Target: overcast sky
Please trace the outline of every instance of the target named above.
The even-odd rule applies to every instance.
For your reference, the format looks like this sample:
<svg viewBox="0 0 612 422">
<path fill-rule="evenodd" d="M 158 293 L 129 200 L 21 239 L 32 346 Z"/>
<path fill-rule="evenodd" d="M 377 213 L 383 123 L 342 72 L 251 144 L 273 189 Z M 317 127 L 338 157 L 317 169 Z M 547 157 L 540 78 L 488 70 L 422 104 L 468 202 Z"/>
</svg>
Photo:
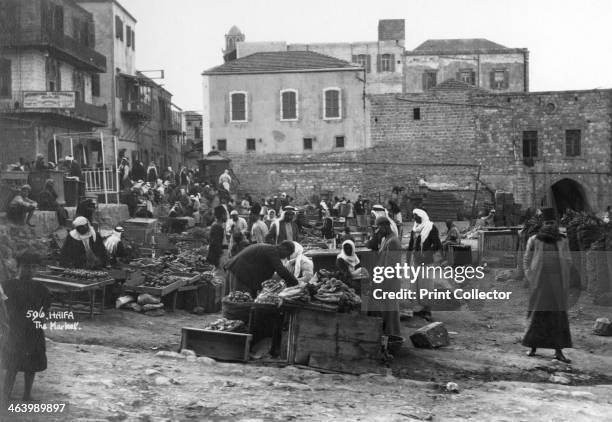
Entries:
<svg viewBox="0 0 612 422">
<path fill-rule="evenodd" d="M 224 36 L 232 25 L 237 25 L 246 36 L 246 41 L 335 42 L 376 41 L 378 19 L 403 18 L 406 22 L 406 49 L 413 49 L 427 39 L 452 38 L 485 38 L 511 48 L 528 48 L 530 52 L 530 91 L 612 88 L 612 0 L 518 0 L 506 1 L 484 0 L 378 0 L 374 1 L 350 0 L 311 0 L 307 1 L 275 0 L 119 0 L 137 19 L 137 69 L 165 69 L 165 80 L 159 81 L 174 95 L 173 102 L 185 110 L 202 110 L 201 71 L 222 63 Z"/>
</svg>

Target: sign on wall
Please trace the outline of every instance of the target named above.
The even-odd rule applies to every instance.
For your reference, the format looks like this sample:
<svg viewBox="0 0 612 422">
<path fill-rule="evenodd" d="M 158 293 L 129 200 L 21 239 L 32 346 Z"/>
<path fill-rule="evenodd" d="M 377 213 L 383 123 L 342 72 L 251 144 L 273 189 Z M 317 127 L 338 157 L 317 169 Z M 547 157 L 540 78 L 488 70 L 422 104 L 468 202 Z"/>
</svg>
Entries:
<svg viewBox="0 0 612 422">
<path fill-rule="evenodd" d="M 27 91 L 23 93 L 23 108 L 75 108 L 76 102 L 76 93 L 73 91 L 45 92 L 35 91 L 27 92 Z"/>
</svg>

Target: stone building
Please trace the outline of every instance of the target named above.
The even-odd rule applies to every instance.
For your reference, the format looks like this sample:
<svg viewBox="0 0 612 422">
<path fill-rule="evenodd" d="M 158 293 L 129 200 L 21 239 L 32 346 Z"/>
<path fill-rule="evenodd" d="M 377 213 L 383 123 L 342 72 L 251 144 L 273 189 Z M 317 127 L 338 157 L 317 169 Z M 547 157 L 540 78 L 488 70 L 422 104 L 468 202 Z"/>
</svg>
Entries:
<svg viewBox="0 0 612 422">
<path fill-rule="evenodd" d="M 529 53 L 527 49 L 521 48 L 509 48 L 485 39 L 442 39 L 440 40 L 427 40 L 412 51 L 406 51 L 405 55 L 404 76 L 405 83 L 404 92 L 423 92 L 450 78 L 455 79 L 476 87 L 496 92 L 529 92 Z"/>
<path fill-rule="evenodd" d="M 515 200 L 524 206 L 556 206 L 561 214 L 567 208 L 601 210 L 612 202 L 611 181 L 612 151 L 610 140 L 612 133 L 612 90 L 517 93 L 491 93 L 459 81 L 449 80 L 422 94 L 370 96 L 372 148 L 366 152 L 368 164 L 364 171 L 363 191 L 379 191 L 394 185 L 401 185 L 418 191 L 420 179 L 463 200 L 468 212 L 473 199 L 478 175 L 480 184 L 479 203 L 491 199 L 496 189 L 513 193 Z M 377 161 L 385 166 L 376 166 Z"/>
<path fill-rule="evenodd" d="M 233 27 L 226 36 L 226 44 L 230 44 L 235 41 L 236 51 L 235 58 L 242 58 L 257 52 L 310 51 L 337 58 L 337 59 L 357 64 L 365 68 L 366 92 L 372 94 L 395 92 L 399 93 L 403 91 L 403 73 L 405 33 L 405 22 L 401 19 L 392 19 L 388 20 L 380 20 L 378 24 L 378 41 L 359 42 L 288 44 L 284 41 L 278 42 L 246 42 L 243 34 L 236 35 L 237 28 Z"/>
<path fill-rule="evenodd" d="M 146 165 L 152 160 L 161 166 L 177 165 L 181 162 L 182 132 L 180 109 L 172 104 L 172 94 L 163 88 L 150 77 L 137 71 L 135 63 L 136 53 L 136 18 L 116 0 L 77 0 L 80 5 L 92 13 L 96 23 L 96 48 L 107 56 L 109 60 L 108 71 L 100 76 L 97 86 L 98 95 L 94 100 L 108 105 L 108 125 L 102 129 L 108 136 L 118 136 L 118 154 L 133 161 L 140 158 Z"/>
<path fill-rule="evenodd" d="M 74 142 L 54 141 L 54 135 L 89 132 L 94 128 L 106 126 L 108 119 L 106 105 L 96 101 L 97 92 L 95 82 L 107 68 L 107 61 L 103 53 L 96 49 L 96 25 L 91 13 L 69 0 L 0 0 L 0 118 L 0 162 L 4 164 L 17 162 L 21 157 L 26 161 L 32 161 L 37 153 L 43 154 L 48 160 L 56 162 L 65 155 L 72 153 L 82 166 L 96 166 L 101 163 L 103 154 L 111 157 L 112 151 L 102 151 L 102 143 L 95 139 L 74 140 Z M 112 143 L 107 147 L 112 150 Z"/>
</svg>

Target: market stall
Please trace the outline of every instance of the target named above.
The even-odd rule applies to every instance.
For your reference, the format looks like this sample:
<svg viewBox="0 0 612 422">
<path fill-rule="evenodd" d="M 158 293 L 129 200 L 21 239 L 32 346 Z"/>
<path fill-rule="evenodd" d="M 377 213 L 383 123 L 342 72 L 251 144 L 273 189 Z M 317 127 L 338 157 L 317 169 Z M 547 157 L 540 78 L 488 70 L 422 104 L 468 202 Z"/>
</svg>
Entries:
<svg viewBox="0 0 612 422">
<path fill-rule="evenodd" d="M 115 283 L 115 279 L 110 276 L 108 272 L 99 271 L 72 269 L 57 267 L 48 267 L 46 270 L 38 272 L 32 279 L 41 282 L 53 293 L 54 300 L 53 305 L 76 313 L 83 312 L 79 309 L 75 309 L 75 305 L 84 305 L 89 308 L 89 313 L 91 319 L 95 314 L 100 314 L 104 313 L 104 306 L 106 294 L 106 287 Z M 97 293 L 100 292 L 100 301 L 98 305 L 98 312 L 95 313 Z M 84 302 L 82 298 L 85 294 L 89 300 Z"/>
</svg>

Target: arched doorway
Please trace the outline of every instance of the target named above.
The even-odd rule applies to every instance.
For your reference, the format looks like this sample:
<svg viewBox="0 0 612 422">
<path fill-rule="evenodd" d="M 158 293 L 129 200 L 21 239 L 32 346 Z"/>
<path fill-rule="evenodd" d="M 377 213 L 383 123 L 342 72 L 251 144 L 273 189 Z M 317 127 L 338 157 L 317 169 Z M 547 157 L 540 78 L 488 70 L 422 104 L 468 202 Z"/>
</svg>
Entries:
<svg viewBox="0 0 612 422">
<path fill-rule="evenodd" d="M 562 216 L 567 208 L 577 211 L 586 211 L 590 210 L 583 187 L 577 182 L 570 179 L 564 178 L 555 183 L 551 187 L 552 195 L 558 214 Z"/>
</svg>

